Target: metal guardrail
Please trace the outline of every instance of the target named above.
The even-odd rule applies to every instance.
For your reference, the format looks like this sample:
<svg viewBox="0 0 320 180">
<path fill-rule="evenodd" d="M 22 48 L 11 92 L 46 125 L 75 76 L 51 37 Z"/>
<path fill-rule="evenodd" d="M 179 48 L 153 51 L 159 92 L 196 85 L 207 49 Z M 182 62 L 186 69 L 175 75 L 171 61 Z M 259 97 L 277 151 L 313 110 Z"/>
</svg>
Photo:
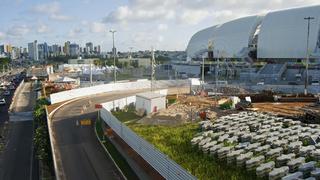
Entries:
<svg viewBox="0 0 320 180">
<path fill-rule="evenodd" d="M 161 152 L 156 148 L 145 140 L 139 136 L 130 129 L 116 118 L 107 110 L 103 107 L 100 114 L 101 117 L 113 130 L 115 132 L 133 149 L 146 161 L 158 172 L 166 179 L 179 180 L 187 180 L 185 179 L 192 180 L 196 178 L 166 155 Z"/>
</svg>

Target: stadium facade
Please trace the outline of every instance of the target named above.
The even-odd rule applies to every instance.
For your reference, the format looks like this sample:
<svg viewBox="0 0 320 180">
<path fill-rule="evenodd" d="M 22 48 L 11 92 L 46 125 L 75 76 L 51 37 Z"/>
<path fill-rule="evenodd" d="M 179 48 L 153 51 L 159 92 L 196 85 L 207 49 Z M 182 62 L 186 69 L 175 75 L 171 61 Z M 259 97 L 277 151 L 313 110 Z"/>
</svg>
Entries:
<svg viewBox="0 0 320 180">
<path fill-rule="evenodd" d="M 190 40 L 187 47 L 187 60 L 195 60 L 200 59 L 204 56 L 206 57 L 219 58 L 261 60 L 287 60 L 292 61 L 305 59 L 307 52 L 307 32 L 308 22 L 304 17 L 315 17 L 310 21 L 309 52 L 311 60 L 320 58 L 320 4 L 319 6 L 315 6 L 299 8 L 270 12 L 264 15 L 259 15 L 240 18 L 232 21 L 210 27 L 202 30 L 194 34 Z"/>
</svg>

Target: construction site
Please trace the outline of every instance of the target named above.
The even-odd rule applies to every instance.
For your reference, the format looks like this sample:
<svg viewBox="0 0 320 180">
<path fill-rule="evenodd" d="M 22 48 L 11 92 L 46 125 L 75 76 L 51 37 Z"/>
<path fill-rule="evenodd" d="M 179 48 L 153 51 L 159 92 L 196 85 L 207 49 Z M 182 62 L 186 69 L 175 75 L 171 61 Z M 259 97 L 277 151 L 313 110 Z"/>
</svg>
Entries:
<svg viewBox="0 0 320 180">
<path fill-rule="evenodd" d="M 320 179 L 320 157 L 320 110 L 319 95 L 289 94 L 268 91 L 254 92 L 240 88 L 234 87 L 221 86 L 214 91 L 194 86 L 188 94 L 175 94 L 166 96 L 166 108 L 150 113 L 127 124 L 131 129 L 139 135 L 146 139 L 156 147 L 194 175 L 199 179 L 211 179 L 213 175 L 217 179 L 229 179 L 234 176 L 238 179 L 287 179 L 315 177 Z M 199 163 L 206 164 L 203 168 Z"/>
</svg>

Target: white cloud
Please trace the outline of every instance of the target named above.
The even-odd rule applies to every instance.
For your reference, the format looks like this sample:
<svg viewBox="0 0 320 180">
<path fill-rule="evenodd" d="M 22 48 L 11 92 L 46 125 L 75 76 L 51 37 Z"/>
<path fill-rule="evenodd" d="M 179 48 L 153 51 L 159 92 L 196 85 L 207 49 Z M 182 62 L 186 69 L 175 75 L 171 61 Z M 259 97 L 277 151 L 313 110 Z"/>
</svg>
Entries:
<svg viewBox="0 0 320 180">
<path fill-rule="evenodd" d="M 107 15 L 104 20 L 108 23 L 128 23 L 160 21 L 165 21 L 172 20 L 175 22 L 185 23 L 191 25 L 195 25 L 209 18 L 213 18 L 211 22 L 216 22 L 214 18 L 218 18 L 219 23 L 224 22 L 232 18 L 246 15 L 259 14 L 263 12 L 279 9 L 317 4 L 319 0 L 270 0 L 266 1 L 252 0 L 241 1 L 237 0 L 160 0 L 129 0 L 128 5 L 121 6 L 116 9 Z"/>
<path fill-rule="evenodd" d="M 0 40 L 5 39 L 6 35 L 5 33 L 0 31 Z"/>
<path fill-rule="evenodd" d="M 46 25 L 44 24 L 42 24 L 38 26 L 37 31 L 39 33 L 46 33 L 50 32 L 50 28 Z"/>
<path fill-rule="evenodd" d="M 102 33 L 106 32 L 106 28 L 107 28 L 105 24 L 98 22 L 94 22 L 90 24 L 90 32 L 95 33 Z"/>
<path fill-rule="evenodd" d="M 10 28 L 8 30 L 6 34 L 10 36 L 17 37 L 21 37 L 25 35 L 30 32 L 30 28 L 26 25 L 15 25 Z"/>
<path fill-rule="evenodd" d="M 56 1 L 54 2 L 52 2 L 43 4 L 39 4 L 31 8 L 31 12 L 42 14 L 44 14 L 48 15 L 51 20 L 62 21 L 68 21 L 72 19 L 72 17 L 62 14 L 61 11 L 60 3 Z"/>
<path fill-rule="evenodd" d="M 72 17 L 60 14 L 53 14 L 49 16 L 50 19 L 60 21 L 67 21 L 72 20 Z"/>
<path fill-rule="evenodd" d="M 201 21 L 209 16 L 211 14 L 207 11 L 201 10 L 185 10 L 181 15 L 179 20 L 183 23 L 194 25 L 199 23 Z"/>
<path fill-rule="evenodd" d="M 166 31 L 168 29 L 168 25 L 166 24 L 159 24 L 158 27 L 157 27 L 159 31 Z"/>
<path fill-rule="evenodd" d="M 68 34 L 69 37 L 73 38 L 79 36 L 83 33 L 83 30 L 80 28 L 73 28 L 75 29 L 71 29 Z"/>
</svg>

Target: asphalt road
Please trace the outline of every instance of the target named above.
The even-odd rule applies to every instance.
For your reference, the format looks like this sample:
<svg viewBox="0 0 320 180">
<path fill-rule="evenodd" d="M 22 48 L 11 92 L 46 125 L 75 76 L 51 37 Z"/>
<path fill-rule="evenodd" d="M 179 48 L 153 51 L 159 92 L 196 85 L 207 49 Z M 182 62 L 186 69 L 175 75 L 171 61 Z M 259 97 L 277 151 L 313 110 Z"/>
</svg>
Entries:
<svg viewBox="0 0 320 180">
<path fill-rule="evenodd" d="M 9 123 L 8 126 L 9 131 L 7 137 L 6 145 L 4 150 L 0 157 L 0 180 L 23 180 L 36 179 L 38 178 L 37 169 L 33 168 L 32 151 L 33 125 L 32 121 L 14 121 L 16 122 L 9 121 L 8 109 L 11 103 L 12 98 L 14 91 L 12 91 L 11 95 L 6 97 L 7 105 L 0 107 L 1 126 L 3 127 L 5 123 Z M 20 112 L 31 111 L 33 107 L 33 101 L 35 101 L 34 94 L 33 90 L 29 94 L 25 92 L 20 92 L 20 94 L 24 93 L 21 97 L 23 96 L 27 102 L 23 107 L 21 106 L 15 111 Z M 17 101 L 24 101 L 20 98 L 19 94 Z"/>
<path fill-rule="evenodd" d="M 77 120 L 90 119 L 94 120 L 97 116 L 97 112 L 94 108 L 94 104 L 105 102 L 123 97 L 136 93 L 132 91 L 129 93 L 107 93 L 102 95 L 85 98 L 71 103 L 64 106 L 58 110 L 56 112 L 52 117 L 52 127 L 55 145 L 57 160 L 57 164 L 58 168 L 62 173 L 61 179 L 74 180 L 89 180 L 123 179 L 110 158 L 106 154 L 96 138 L 94 131 L 94 123 L 90 126 L 83 126 L 77 125 Z M 83 106 L 87 107 L 82 114 Z"/>
</svg>

